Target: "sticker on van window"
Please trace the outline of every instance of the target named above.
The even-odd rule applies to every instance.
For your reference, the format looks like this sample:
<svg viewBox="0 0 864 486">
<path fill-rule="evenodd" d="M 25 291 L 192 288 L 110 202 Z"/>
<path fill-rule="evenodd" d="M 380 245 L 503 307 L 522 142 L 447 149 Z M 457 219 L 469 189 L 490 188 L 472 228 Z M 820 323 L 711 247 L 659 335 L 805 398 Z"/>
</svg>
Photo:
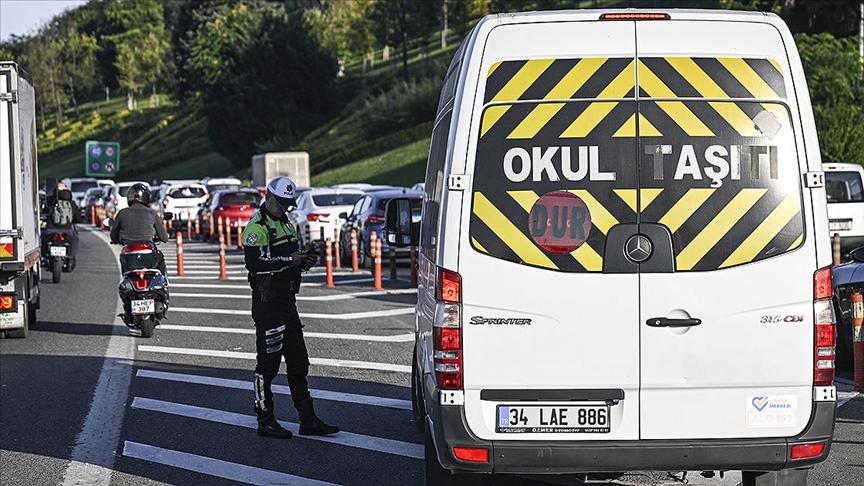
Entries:
<svg viewBox="0 0 864 486">
<path fill-rule="evenodd" d="M 586 240 L 591 228 L 591 217 L 590 212 L 583 200 L 573 193 L 562 191 L 557 191 L 543 195 L 534 203 L 529 214 L 530 233 L 534 242 L 543 249 L 556 254 L 569 253 L 580 247 Z"/>
<path fill-rule="evenodd" d="M 473 188 L 470 240 L 475 250 L 500 259 L 564 272 L 601 272 L 624 255 L 621 247 L 607 248 L 607 235 L 614 227 L 633 228 L 648 222 L 667 229 L 674 253 L 673 271 L 712 271 L 774 257 L 801 247 L 804 234 L 799 162 L 781 65 L 770 59 L 658 57 L 638 58 L 537 59 L 501 62 L 487 75 L 475 162 Z M 590 218 L 582 239 L 570 207 L 566 215 L 560 207 L 556 220 L 547 212 L 545 226 L 538 212 L 549 209 L 541 196 L 568 193 L 578 197 Z M 618 232 L 615 246 L 626 240 Z"/>
<path fill-rule="evenodd" d="M 764 395 L 747 397 L 746 404 L 746 416 L 747 426 L 752 428 L 761 427 L 793 427 L 797 425 L 797 414 L 798 408 L 796 395 Z"/>
</svg>

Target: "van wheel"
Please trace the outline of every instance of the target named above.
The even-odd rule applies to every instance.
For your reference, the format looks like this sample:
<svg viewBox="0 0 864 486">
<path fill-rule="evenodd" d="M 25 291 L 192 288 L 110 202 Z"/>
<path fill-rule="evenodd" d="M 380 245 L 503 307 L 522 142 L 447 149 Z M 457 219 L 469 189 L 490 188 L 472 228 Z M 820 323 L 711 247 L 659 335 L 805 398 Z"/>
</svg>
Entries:
<svg viewBox="0 0 864 486">
<path fill-rule="evenodd" d="M 485 475 L 481 474 L 471 474 L 461 473 L 455 474 L 442 467 L 438 460 L 437 453 L 429 429 L 425 434 L 425 486 L 481 486 Z"/>
<path fill-rule="evenodd" d="M 423 395 L 423 390 L 419 371 L 417 368 L 417 353 L 416 346 L 413 353 L 412 368 L 412 398 L 413 420 L 418 431 L 423 432 L 425 429 L 426 416 L 425 405 Z"/>
<path fill-rule="evenodd" d="M 742 471 L 742 486 L 806 486 L 809 469 L 785 469 L 778 471 L 764 472 Z"/>
</svg>

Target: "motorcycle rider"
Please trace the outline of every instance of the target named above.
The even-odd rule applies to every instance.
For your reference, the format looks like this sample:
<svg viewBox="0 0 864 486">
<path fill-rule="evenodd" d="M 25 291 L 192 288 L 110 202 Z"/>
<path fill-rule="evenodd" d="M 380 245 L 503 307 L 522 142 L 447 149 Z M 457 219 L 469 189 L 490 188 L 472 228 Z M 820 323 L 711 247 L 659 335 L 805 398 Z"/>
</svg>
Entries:
<svg viewBox="0 0 864 486">
<path fill-rule="evenodd" d="M 258 418 L 258 434 L 265 437 L 290 438 L 293 434 L 282 427 L 275 418 L 271 385 L 284 358 L 286 365 L 288 383 L 294 405 L 298 411 L 300 435 L 329 435 L 339 432 L 339 428 L 325 423 L 316 416 L 307 381 L 309 360 L 296 303 L 296 294 L 299 290 L 302 272 L 312 267 L 319 256 L 314 250 L 301 251 L 296 230 L 286 217 L 287 210 L 295 205 L 295 184 L 288 177 L 275 177 L 268 185 L 264 202 L 250 220 L 242 235 L 248 278 L 252 291 L 252 315 L 256 329 L 256 366 L 254 374 L 255 401 L 254 408 Z"/>
<path fill-rule="evenodd" d="M 169 241 L 169 236 L 162 222 L 162 218 L 153 210 L 149 206 L 151 196 L 150 191 L 143 183 L 136 183 L 129 187 L 126 195 L 128 207 L 119 211 L 111 225 L 110 238 L 112 244 L 130 244 L 153 243 L 156 236 L 156 241 L 165 242 Z M 156 248 L 157 267 L 163 275 L 167 276 L 163 253 Z"/>
<path fill-rule="evenodd" d="M 75 202 L 71 191 L 67 188 L 65 183 L 59 182 L 52 195 L 47 198 L 46 228 L 41 231 L 42 255 L 49 255 L 47 244 L 53 235 L 59 233 L 63 234 L 70 243 L 68 259 L 69 272 L 74 269 L 79 245 L 79 236 L 74 223 L 83 223 L 78 206 Z"/>
</svg>

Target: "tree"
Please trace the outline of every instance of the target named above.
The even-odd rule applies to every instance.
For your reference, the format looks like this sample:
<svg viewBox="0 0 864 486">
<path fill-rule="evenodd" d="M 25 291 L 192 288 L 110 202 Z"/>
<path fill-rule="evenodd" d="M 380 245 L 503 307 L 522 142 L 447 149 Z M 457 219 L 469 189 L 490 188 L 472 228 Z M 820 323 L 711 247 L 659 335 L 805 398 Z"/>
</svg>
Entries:
<svg viewBox="0 0 864 486">
<path fill-rule="evenodd" d="M 372 15 L 378 28 L 377 36 L 379 41 L 386 45 L 399 45 L 403 80 L 409 81 L 408 64 L 408 54 L 409 42 L 413 39 L 422 39 L 433 31 L 440 23 L 439 17 L 441 8 L 440 1 L 389 0 L 389 1 L 376 3 L 374 11 Z"/>
<path fill-rule="evenodd" d="M 97 78 L 96 61 L 96 54 L 99 48 L 95 37 L 81 33 L 74 29 L 70 28 L 65 35 L 59 39 L 62 61 L 64 68 L 64 82 L 68 96 L 76 112 L 76 118 L 80 118 L 80 111 L 77 100 L 76 91 L 80 89 L 90 91 L 93 86 L 101 85 L 101 79 Z"/>
<path fill-rule="evenodd" d="M 377 0 L 355 0 L 350 2 L 340 1 L 334 1 L 326 2 L 323 8 L 306 10 L 306 16 L 313 35 L 321 46 L 339 59 L 341 64 L 350 56 L 361 56 L 371 51 L 374 45 L 374 25 L 371 16 Z"/>
</svg>

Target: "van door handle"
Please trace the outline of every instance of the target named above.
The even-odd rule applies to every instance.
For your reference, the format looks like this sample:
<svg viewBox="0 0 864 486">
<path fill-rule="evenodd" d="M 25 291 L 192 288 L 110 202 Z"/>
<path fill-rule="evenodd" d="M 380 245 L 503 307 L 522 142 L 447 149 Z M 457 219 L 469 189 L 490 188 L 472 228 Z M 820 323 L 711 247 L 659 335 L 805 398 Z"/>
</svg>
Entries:
<svg viewBox="0 0 864 486">
<path fill-rule="evenodd" d="M 699 325 L 702 323 L 701 319 L 695 318 L 680 318 L 682 319 L 674 318 L 657 317 L 655 318 L 649 318 L 646 322 L 647 325 L 653 327 L 687 327 Z"/>
</svg>

